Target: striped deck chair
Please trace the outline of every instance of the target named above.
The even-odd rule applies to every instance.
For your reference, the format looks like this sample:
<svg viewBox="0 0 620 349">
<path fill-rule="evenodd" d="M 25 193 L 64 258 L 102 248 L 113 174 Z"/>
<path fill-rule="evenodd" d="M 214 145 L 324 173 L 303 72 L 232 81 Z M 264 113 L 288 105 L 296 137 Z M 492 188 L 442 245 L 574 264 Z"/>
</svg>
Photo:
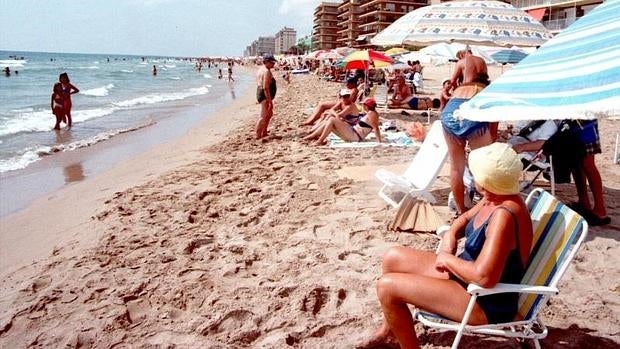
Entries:
<svg viewBox="0 0 620 349">
<path fill-rule="evenodd" d="M 378 86 L 375 93 L 375 97 L 374 97 L 377 104 L 377 108 L 380 110 L 385 111 L 387 110 L 388 100 L 388 89 L 386 84 L 383 84 Z"/>
<path fill-rule="evenodd" d="M 461 323 L 460 324 L 423 311 L 414 311 L 414 317 L 425 325 L 432 327 L 458 331 L 451 348 L 457 348 L 463 333 L 484 334 L 526 339 L 533 339 L 536 348 L 540 349 L 539 339 L 545 338 L 548 332 L 539 315 L 551 296 L 558 294 L 557 285 L 587 234 L 588 228 L 587 222 L 580 216 L 547 192 L 540 189 L 534 189 L 526 200 L 531 216 L 534 234 L 529 262 L 521 284 L 497 284 L 493 289 L 486 289 L 470 283 L 467 290 L 472 296 Z M 467 323 L 477 297 L 504 292 L 516 292 L 521 293 L 519 300 L 519 319 L 508 323 L 473 326 Z"/>
</svg>

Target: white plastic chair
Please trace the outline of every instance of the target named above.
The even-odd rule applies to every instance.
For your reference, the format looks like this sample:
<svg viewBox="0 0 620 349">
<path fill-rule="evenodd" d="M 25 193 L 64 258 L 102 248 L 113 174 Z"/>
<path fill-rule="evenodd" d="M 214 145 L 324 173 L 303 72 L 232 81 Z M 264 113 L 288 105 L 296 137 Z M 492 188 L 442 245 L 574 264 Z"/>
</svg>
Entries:
<svg viewBox="0 0 620 349">
<path fill-rule="evenodd" d="M 403 200 L 407 194 L 416 197 L 423 197 L 431 203 L 435 203 L 435 199 L 429 190 L 446 160 L 448 152 L 447 146 L 444 137 L 441 122 L 436 120 L 432 125 L 421 147 L 415 155 L 413 160 L 404 174 L 398 175 L 384 169 L 380 169 L 376 171 L 375 176 L 384 184 L 378 195 L 394 208 L 399 208 L 402 199 L 398 202 L 391 198 L 389 194 L 394 193 L 405 193 Z"/>
<path fill-rule="evenodd" d="M 526 199 L 533 225 L 533 234 L 532 249 L 521 284 L 498 284 L 493 288 L 483 288 L 474 284 L 469 284 L 467 291 L 472 295 L 462 321 L 458 323 L 424 311 L 415 310 L 413 316 L 426 326 L 443 329 L 458 331 L 451 348 L 456 349 L 464 333 L 491 335 L 533 340 L 536 348 L 541 349 L 539 340 L 545 338 L 549 332 L 539 317 L 539 315 L 551 296 L 559 294 L 558 284 L 587 234 L 588 224 L 584 219 L 550 194 L 542 189 L 534 189 Z M 505 323 L 481 325 L 467 325 L 468 321 L 476 301 L 477 297 L 506 292 L 520 293 L 518 313 L 522 319 Z M 443 234 L 447 229 L 441 229 Z"/>
</svg>

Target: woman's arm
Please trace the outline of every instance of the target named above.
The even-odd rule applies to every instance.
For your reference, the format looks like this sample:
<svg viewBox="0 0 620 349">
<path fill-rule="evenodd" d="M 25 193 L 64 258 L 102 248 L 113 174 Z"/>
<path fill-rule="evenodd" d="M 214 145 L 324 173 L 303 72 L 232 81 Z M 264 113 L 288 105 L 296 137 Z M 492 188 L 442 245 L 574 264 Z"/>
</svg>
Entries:
<svg viewBox="0 0 620 349">
<path fill-rule="evenodd" d="M 79 89 L 72 84 L 69 84 L 71 90 L 70 94 L 72 94 L 79 93 Z"/>
<path fill-rule="evenodd" d="M 450 227 L 449 231 L 442 237 L 440 251 L 442 251 L 454 255 L 456 251 L 457 247 L 458 240 L 464 236 L 464 232 L 466 227 L 469 222 L 478 212 L 482 206 L 483 200 L 477 204 L 469 210 L 460 215 L 457 219 L 455 219 Z"/>
<path fill-rule="evenodd" d="M 53 107 L 54 105 L 54 94 L 52 94 L 51 97 L 51 102 L 50 106 L 53 112 L 54 109 Z"/>
<path fill-rule="evenodd" d="M 336 114 L 336 116 L 342 120 L 344 120 L 345 119 L 347 115 L 356 115 L 360 112 L 359 111 L 355 105 L 356 104 L 351 104 L 349 105 Z"/>
<path fill-rule="evenodd" d="M 486 239 L 481 252 L 475 261 L 472 262 L 463 260 L 453 255 L 443 252 L 438 255 L 436 264 L 438 270 L 448 271 L 464 281 L 474 283 L 483 287 L 493 287 L 498 283 L 503 272 L 508 255 L 515 245 L 514 237 L 515 233 L 514 228 L 515 226 L 514 219 L 508 211 L 501 209 L 492 215 L 486 230 Z"/>
</svg>

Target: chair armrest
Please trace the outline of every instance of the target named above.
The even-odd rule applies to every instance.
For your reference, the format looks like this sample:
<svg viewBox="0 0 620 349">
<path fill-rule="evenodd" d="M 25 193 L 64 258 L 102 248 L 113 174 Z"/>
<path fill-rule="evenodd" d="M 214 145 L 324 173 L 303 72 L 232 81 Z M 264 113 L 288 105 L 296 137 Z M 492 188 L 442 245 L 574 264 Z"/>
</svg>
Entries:
<svg viewBox="0 0 620 349">
<path fill-rule="evenodd" d="M 507 293 L 511 292 L 522 293 L 536 294 L 549 295 L 556 295 L 560 292 L 556 287 L 542 286 L 537 286 L 521 284 L 512 284 L 498 283 L 495 287 L 491 288 L 484 288 L 480 286 L 470 283 L 467 288 L 467 292 L 471 294 L 475 294 L 479 296 L 482 296 L 500 293 Z"/>
</svg>

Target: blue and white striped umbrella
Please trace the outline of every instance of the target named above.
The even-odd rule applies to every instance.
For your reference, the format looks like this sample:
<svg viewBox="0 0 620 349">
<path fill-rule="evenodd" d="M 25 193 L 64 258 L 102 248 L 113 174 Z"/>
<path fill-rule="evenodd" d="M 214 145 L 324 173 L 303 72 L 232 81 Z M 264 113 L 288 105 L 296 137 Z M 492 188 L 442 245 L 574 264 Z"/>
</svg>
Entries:
<svg viewBox="0 0 620 349">
<path fill-rule="evenodd" d="M 401 17 L 371 39 L 372 44 L 379 46 L 385 46 L 406 44 L 410 45 L 423 46 L 431 45 L 440 42 L 498 46 L 539 46 L 551 38 L 549 31 L 540 23 L 526 12 L 507 3 L 496 1 L 452 1 L 439 4 L 421 7 Z"/>
<path fill-rule="evenodd" d="M 566 119 L 593 119 L 600 115 L 620 115 L 620 0 L 608 0 L 574 23 L 490 84 L 488 87 L 460 107 L 454 114 L 459 117 L 479 121 Z"/>
</svg>

